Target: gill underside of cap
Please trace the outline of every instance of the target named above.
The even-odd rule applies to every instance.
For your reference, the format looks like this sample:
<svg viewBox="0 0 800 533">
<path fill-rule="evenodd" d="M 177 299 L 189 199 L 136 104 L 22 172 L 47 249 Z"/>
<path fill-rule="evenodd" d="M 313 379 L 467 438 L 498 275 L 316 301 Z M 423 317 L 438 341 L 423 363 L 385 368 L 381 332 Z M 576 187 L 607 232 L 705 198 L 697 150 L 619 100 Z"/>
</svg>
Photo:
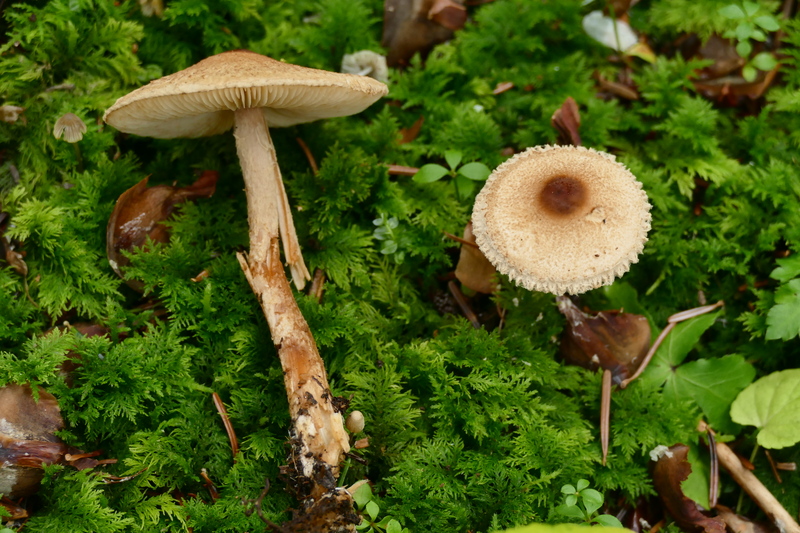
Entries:
<svg viewBox="0 0 800 533">
<path fill-rule="evenodd" d="M 263 108 L 265 117 L 270 126 L 282 127 L 327 118 L 350 115 L 360 112 L 386 94 L 387 86 L 370 78 L 306 68 L 288 64 L 249 51 L 233 51 L 210 57 L 187 69 L 151 82 L 121 98 L 105 112 L 104 120 L 121 131 L 155 138 L 198 137 L 221 133 L 233 127 L 234 110 L 244 108 Z"/>
</svg>

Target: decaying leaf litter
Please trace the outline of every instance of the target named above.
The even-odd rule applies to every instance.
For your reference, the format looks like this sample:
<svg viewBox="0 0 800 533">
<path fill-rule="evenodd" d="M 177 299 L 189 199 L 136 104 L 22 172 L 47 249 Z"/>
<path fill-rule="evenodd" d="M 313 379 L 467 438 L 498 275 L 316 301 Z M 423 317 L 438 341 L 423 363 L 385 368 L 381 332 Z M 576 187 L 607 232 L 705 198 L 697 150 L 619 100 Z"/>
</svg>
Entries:
<svg viewBox="0 0 800 533">
<path fill-rule="evenodd" d="M 2 334 L 4 382 L 42 386 L 58 400 L 67 429 L 54 440 L 118 460 L 86 471 L 47 466 L 39 493 L 19 501 L 3 500 L 15 530 L 88 530 L 348 530 L 361 519 L 363 530 L 489 531 L 535 522 L 557 523 L 567 517 L 554 512 L 570 482 L 600 490 L 602 512 L 637 530 L 698 526 L 669 505 L 661 482 L 651 479 L 651 450 L 680 443 L 688 445 L 692 474 L 677 486 L 688 505 L 718 506 L 698 519 L 738 529 L 749 518 L 772 521 L 791 531 L 798 500 L 792 418 L 771 412 L 770 379 L 791 385 L 796 336 L 795 202 L 795 2 L 594 3 L 448 2 L 340 2 L 207 5 L 204 18 L 178 0 L 172 3 L 64 4 L 5 7 L 2 197 Z M 352 452 L 322 485 L 300 486 L 285 465 L 294 455 L 285 446 L 289 408 L 269 339 L 235 255 L 248 247 L 240 171 L 229 139 L 154 141 L 119 134 L 99 120 L 116 98 L 152 80 L 236 48 L 323 70 L 383 78 L 382 51 L 389 61 L 389 96 L 359 116 L 271 132 L 287 190 L 278 202 L 283 239 L 295 281 L 315 272 L 310 296 L 283 291 L 309 325 L 331 380 L 322 392 L 364 415 L 363 433 L 342 438 Z M 468 225 L 474 199 L 491 169 L 529 148 L 556 143 L 610 153 L 637 177 L 652 206 L 652 227 L 643 253 L 622 280 L 567 300 L 578 317 L 642 317 L 652 334 L 699 309 L 713 311 L 673 327 L 643 374 L 600 406 L 600 374 L 560 363 L 559 340 L 571 337 L 553 297 L 513 286 L 525 271 L 486 267 Z M 133 249 L 115 246 L 110 220 L 118 197 L 146 178 L 166 199 L 143 203 L 149 222 Z M 544 187 L 555 213 L 570 218 L 588 197 L 567 175 L 557 175 Z M 320 493 L 350 486 L 356 503 L 314 512 Z M 725 449 L 752 456 L 756 477 L 739 476 L 739 460 Z M 626 345 L 614 327 L 599 337 L 611 353 Z M 607 217 L 592 204 L 587 221 L 605 225 Z M 793 413 L 793 395 L 780 393 L 782 409 Z M 742 497 L 730 479 L 741 481 L 751 498 Z M 575 243 L 564 237 L 561 248 L 574 256 Z M 217 185 L 202 193 L 197 185 L 213 178 Z M 733 477 L 716 473 L 716 456 Z M 68 517 L 77 508 L 85 519 L 78 525 Z M 309 273 L 295 259 L 302 246 Z M 520 231 L 517 216 L 502 231 Z M 117 273 L 143 293 L 121 286 Z M 63 118 L 78 126 L 73 136 Z"/>
</svg>

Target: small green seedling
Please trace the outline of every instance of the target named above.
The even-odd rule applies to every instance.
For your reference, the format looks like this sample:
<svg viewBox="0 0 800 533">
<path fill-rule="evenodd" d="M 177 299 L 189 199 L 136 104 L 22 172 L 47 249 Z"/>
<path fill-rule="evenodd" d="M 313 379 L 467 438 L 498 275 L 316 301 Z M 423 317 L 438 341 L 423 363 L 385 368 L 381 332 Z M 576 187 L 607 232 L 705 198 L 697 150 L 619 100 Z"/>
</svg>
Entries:
<svg viewBox="0 0 800 533">
<path fill-rule="evenodd" d="M 597 525 L 609 527 L 623 527 L 619 520 L 613 516 L 605 514 L 596 514 L 604 502 L 604 497 L 599 491 L 589 488 L 589 481 L 580 478 L 575 486 L 568 484 L 562 486 L 561 491 L 565 496 L 564 502 L 555 509 L 556 513 L 570 519 L 580 520 L 586 525 Z"/>
<path fill-rule="evenodd" d="M 410 243 L 408 237 L 399 228 L 399 222 L 397 218 L 381 213 L 378 218 L 373 220 L 373 224 L 378 227 L 373 232 L 373 238 L 382 242 L 380 252 L 385 255 L 392 255 L 397 264 L 401 264 L 405 256 L 404 250 Z"/>
<path fill-rule="evenodd" d="M 724 33 L 723 37 L 737 39 L 736 52 L 748 62 L 742 67 L 742 76 L 749 82 L 754 81 L 759 71 L 769 71 L 775 68 L 778 63 L 774 56 L 768 52 L 761 52 L 750 58 L 753 48 L 751 39 L 761 42 L 766 41 L 767 36 L 765 32 L 774 32 L 780 29 L 779 21 L 771 14 L 765 11 L 760 5 L 753 2 L 745 1 L 740 5 L 732 4 L 722 7 L 719 11 L 722 16 L 733 21 L 738 21 L 737 27 Z"/>
<path fill-rule="evenodd" d="M 456 192 L 458 199 L 465 198 L 474 191 L 476 182 L 485 181 L 491 173 L 490 169 L 484 164 L 476 162 L 468 163 L 459 167 L 463 153 L 456 151 L 445 151 L 444 156 L 450 170 L 438 164 L 427 164 L 421 167 L 412 179 L 418 183 L 431 183 L 439 180 L 447 176 L 451 176 Z"/>
<path fill-rule="evenodd" d="M 368 483 L 363 482 L 352 494 L 362 520 L 360 524 L 356 526 L 356 530 L 365 533 L 409 533 L 408 528 L 403 528 L 399 521 L 389 516 L 379 519 L 380 509 L 378 503 L 374 500 L 374 496 Z"/>
</svg>

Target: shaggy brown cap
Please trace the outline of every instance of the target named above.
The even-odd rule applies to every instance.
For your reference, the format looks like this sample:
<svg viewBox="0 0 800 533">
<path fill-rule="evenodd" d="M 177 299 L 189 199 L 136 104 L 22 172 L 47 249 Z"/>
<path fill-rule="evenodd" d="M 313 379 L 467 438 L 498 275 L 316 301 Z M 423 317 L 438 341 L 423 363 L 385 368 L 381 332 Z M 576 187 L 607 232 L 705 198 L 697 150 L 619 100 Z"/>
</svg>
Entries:
<svg viewBox="0 0 800 533">
<path fill-rule="evenodd" d="M 576 294 L 608 284 L 629 270 L 630 264 L 636 262 L 647 238 L 651 220 L 650 205 L 639 181 L 610 154 L 575 146 L 542 146 L 532 148 L 511 158 L 495 170 L 476 199 L 473 215 L 474 232 L 479 247 L 497 269 L 525 288 L 560 295 L 566 292 Z"/>
</svg>

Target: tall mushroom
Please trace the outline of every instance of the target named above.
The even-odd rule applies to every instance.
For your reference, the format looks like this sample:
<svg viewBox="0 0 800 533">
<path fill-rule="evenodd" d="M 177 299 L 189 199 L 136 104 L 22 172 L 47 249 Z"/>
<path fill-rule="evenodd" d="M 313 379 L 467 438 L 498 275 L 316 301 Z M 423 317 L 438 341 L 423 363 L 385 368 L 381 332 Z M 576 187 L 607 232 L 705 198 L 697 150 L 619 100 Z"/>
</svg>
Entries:
<svg viewBox="0 0 800 533">
<path fill-rule="evenodd" d="M 575 146 L 543 146 L 528 149 L 505 162 L 493 172 L 476 199 L 473 214 L 474 233 L 479 247 L 498 270 L 526 288 L 560 295 L 566 292 L 576 294 L 611 283 L 637 261 L 646 241 L 651 222 L 650 207 L 640 182 L 610 154 Z"/>
<path fill-rule="evenodd" d="M 233 127 L 246 190 L 250 231 L 250 254 L 239 254 L 240 265 L 260 302 L 281 360 L 293 424 L 291 478 L 300 498 L 308 509 L 334 489 L 340 463 L 349 446 L 342 419 L 330 391 L 324 366 L 311 333 L 294 299 L 280 259 L 279 236 L 296 286 L 300 289 L 310 277 L 302 258 L 268 126 L 279 127 L 360 112 L 387 93 L 386 85 L 369 78 L 323 71 L 288 64 L 248 51 L 238 50 L 212 56 L 187 69 L 152 82 L 119 99 L 105 114 L 104 119 L 119 130 L 139 135 L 161 138 L 198 137 L 221 133 Z"/>
</svg>

